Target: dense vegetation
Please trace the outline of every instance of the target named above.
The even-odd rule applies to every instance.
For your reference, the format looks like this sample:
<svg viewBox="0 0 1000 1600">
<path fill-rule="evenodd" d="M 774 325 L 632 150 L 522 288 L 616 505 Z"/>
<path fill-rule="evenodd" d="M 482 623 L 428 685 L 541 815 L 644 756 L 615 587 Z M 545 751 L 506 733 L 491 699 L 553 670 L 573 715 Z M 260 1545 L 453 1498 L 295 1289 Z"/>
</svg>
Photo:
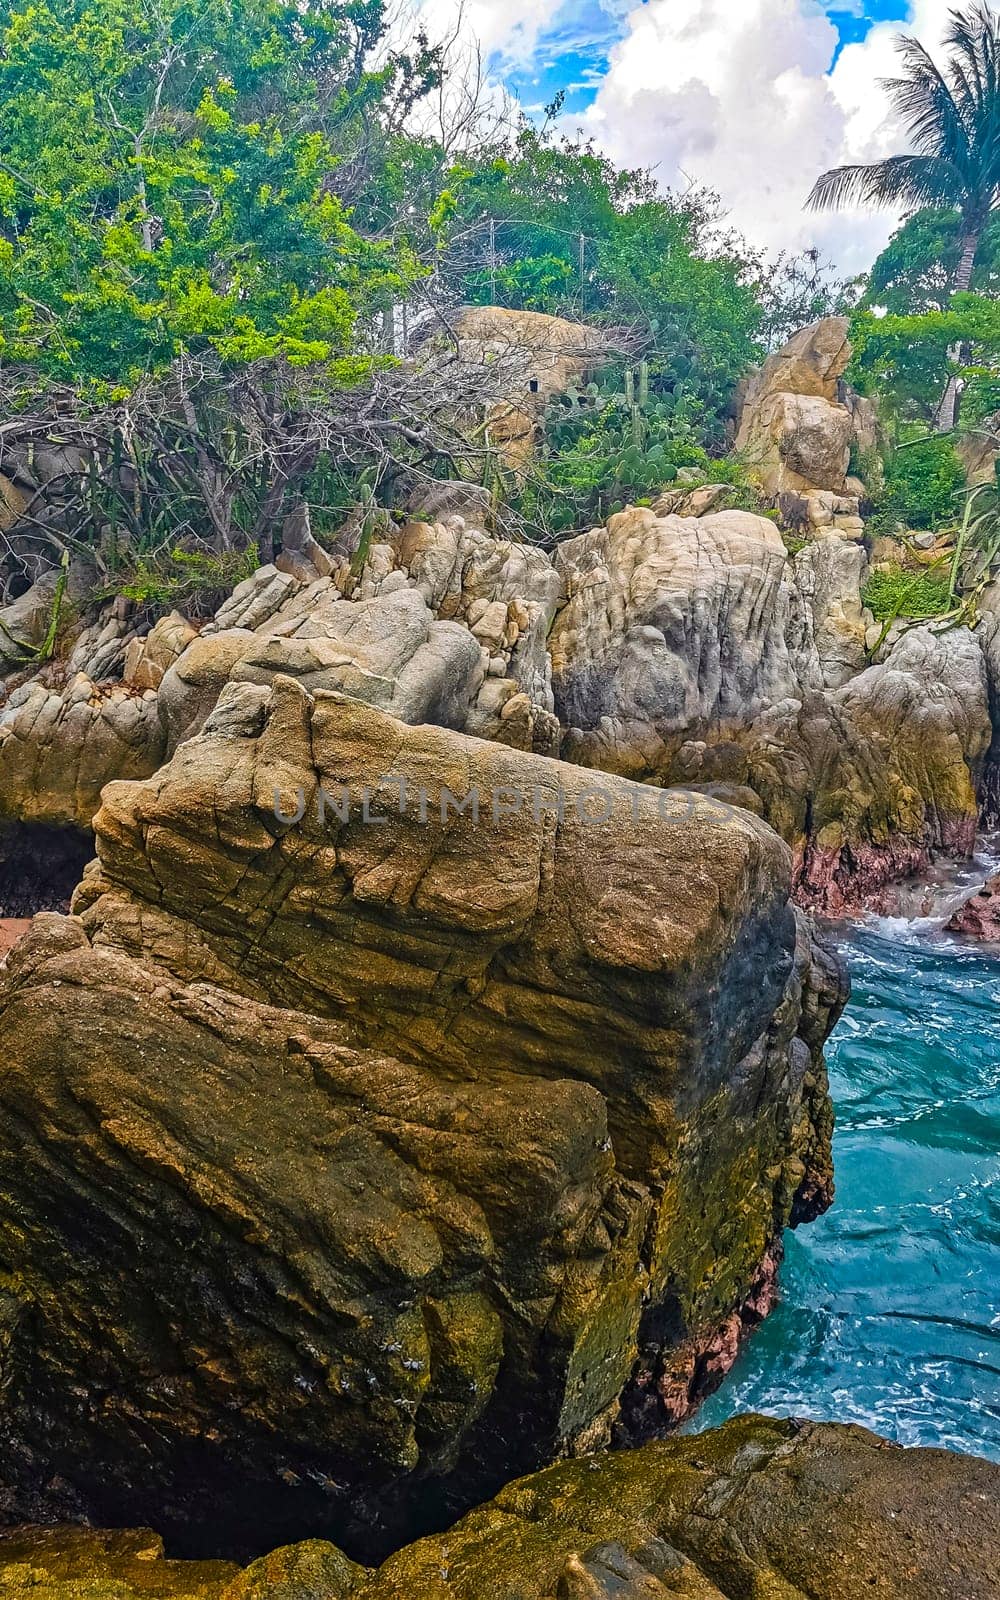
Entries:
<svg viewBox="0 0 1000 1600">
<path fill-rule="evenodd" d="M 21 435 L 6 442 L 8 464 L 33 454 L 56 426 L 90 464 L 85 480 L 62 482 L 64 511 L 47 517 L 44 538 L 95 560 L 98 582 L 157 593 L 156 570 L 188 584 L 198 551 L 213 559 L 252 546 L 267 557 L 287 513 L 305 499 L 317 531 L 333 534 L 352 508 L 398 505 L 422 479 L 466 474 L 498 490 L 530 536 L 550 537 L 618 500 L 657 490 L 683 465 L 706 464 L 726 449 L 725 413 L 738 377 L 792 326 L 829 307 L 832 295 L 814 262 L 767 264 L 724 230 L 710 195 L 664 196 L 645 173 L 621 171 L 591 148 L 498 115 L 462 78 L 450 99 L 448 52 L 419 35 L 405 50 L 393 48 L 381 0 L 148 0 L 70 0 L 62 7 L 3 0 L 0 13 L 0 379 L 5 412 L 23 417 Z M 470 300 L 581 317 L 613 326 L 646 375 L 642 404 L 625 403 L 623 368 L 610 371 L 599 404 L 562 415 L 544 462 L 527 486 L 497 482 L 496 464 L 472 420 L 485 414 L 501 375 L 463 371 L 452 350 L 405 369 L 397 357 L 453 306 Z"/>
<path fill-rule="evenodd" d="M 968 193 L 956 209 L 920 205 L 862 285 L 832 283 L 815 255 L 768 262 L 731 231 L 710 193 L 665 194 L 646 172 L 621 170 L 591 146 L 558 135 L 558 101 L 541 127 L 509 116 L 439 44 L 419 34 L 398 46 L 381 0 L 75 0 L 62 5 L 0 0 L 0 389 L 9 427 L 3 438 L 0 471 L 25 471 L 57 436 L 64 454 L 41 515 L 23 524 L 3 566 L 9 595 L 35 567 L 40 546 L 91 561 L 96 595 L 122 592 L 157 605 L 222 586 L 275 549 L 285 519 L 305 506 L 319 538 L 364 537 L 376 516 L 397 513 L 427 481 L 461 475 L 484 487 L 503 526 L 548 541 L 691 476 L 733 485 L 732 503 L 757 504 L 743 467 L 730 456 L 732 399 L 739 377 L 799 325 L 854 304 L 854 382 L 875 398 L 896 445 L 879 510 L 884 523 L 936 528 L 960 517 L 961 469 L 950 443 L 918 444 L 939 416 L 943 375 L 951 372 L 967 426 L 1000 409 L 1000 235 L 996 219 L 983 215 L 970 266 Z M 452 308 L 470 301 L 603 323 L 623 358 L 586 391 L 557 397 L 547 410 L 543 450 L 527 474 L 512 474 L 497 457 L 482 423 L 504 387 L 502 367 L 464 362 L 447 333 Z M 993 169 L 977 167 L 980 212 Z"/>
</svg>

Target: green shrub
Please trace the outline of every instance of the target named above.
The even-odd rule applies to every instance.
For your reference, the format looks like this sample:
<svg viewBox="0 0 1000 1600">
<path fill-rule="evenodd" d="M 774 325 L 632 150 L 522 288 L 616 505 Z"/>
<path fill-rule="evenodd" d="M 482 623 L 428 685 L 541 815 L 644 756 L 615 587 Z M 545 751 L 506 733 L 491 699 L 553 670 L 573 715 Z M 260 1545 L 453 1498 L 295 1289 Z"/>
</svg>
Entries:
<svg viewBox="0 0 1000 1600">
<path fill-rule="evenodd" d="M 538 535 L 558 536 L 602 520 L 625 505 L 651 501 L 676 480 L 680 468 L 698 467 L 709 480 L 709 456 L 698 441 L 691 411 L 668 395 L 654 395 L 635 405 L 623 394 L 592 386 L 584 392 L 569 391 L 550 402 L 545 413 L 545 451 L 519 497 L 516 508 Z"/>
<path fill-rule="evenodd" d="M 927 572 L 914 574 L 898 569 L 877 569 L 872 572 L 862 592 L 862 601 L 880 622 L 890 621 L 897 617 L 919 620 L 940 615 L 950 609 L 948 578 Z"/>
<path fill-rule="evenodd" d="M 956 520 L 960 495 L 965 483 L 964 469 L 950 439 L 946 437 L 931 437 L 905 446 L 897 450 L 890 463 L 887 478 L 886 507 L 911 528 L 934 529 Z"/>
<path fill-rule="evenodd" d="M 211 615 L 238 584 L 254 572 L 258 564 L 256 546 L 216 554 L 209 551 L 189 551 L 178 547 L 141 558 L 98 598 L 109 598 L 120 595 L 153 612 L 164 612 L 178 606 L 194 617 Z"/>
</svg>

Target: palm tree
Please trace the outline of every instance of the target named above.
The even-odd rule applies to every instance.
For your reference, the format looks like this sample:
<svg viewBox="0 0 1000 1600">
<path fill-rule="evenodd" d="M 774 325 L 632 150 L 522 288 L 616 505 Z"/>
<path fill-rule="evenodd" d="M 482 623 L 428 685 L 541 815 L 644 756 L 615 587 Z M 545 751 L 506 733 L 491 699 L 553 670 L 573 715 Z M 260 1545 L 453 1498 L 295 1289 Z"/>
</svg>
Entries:
<svg viewBox="0 0 1000 1600">
<path fill-rule="evenodd" d="M 970 287 L 981 238 L 992 212 L 1000 206 L 1000 19 L 990 0 L 978 0 L 965 11 L 952 11 L 945 41 L 950 56 L 943 73 L 917 39 L 902 35 L 897 46 L 905 68 L 901 76 L 883 81 L 891 100 L 908 129 L 915 152 L 866 165 L 847 165 L 825 173 L 816 183 L 806 203 L 813 209 L 838 208 L 853 202 L 878 207 L 902 207 L 910 212 L 927 206 L 961 211 L 961 249 L 953 287 L 955 293 Z M 948 432 L 956 425 L 960 388 L 957 376 L 951 376 L 936 417 L 938 429 Z"/>
</svg>

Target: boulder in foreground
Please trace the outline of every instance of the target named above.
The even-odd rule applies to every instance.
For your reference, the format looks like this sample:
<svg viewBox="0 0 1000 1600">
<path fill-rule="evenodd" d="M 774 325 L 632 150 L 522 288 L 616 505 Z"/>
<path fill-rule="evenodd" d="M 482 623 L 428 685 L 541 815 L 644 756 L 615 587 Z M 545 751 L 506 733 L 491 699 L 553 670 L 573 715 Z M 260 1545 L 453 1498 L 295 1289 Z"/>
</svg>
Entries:
<svg viewBox="0 0 1000 1600">
<path fill-rule="evenodd" d="M 633 1443 L 674 1427 L 723 1376 L 745 1334 L 771 1306 L 782 1230 L 829 1203 L 831 1119 L 821 1045 L 843 996 L 837 964 L 814 945 L 789 903 L 789 850 L 759 818 L 698 796 L 660 792 L 431 726 L 411 727 L 370 706 L 284 680 L 231 686 L 206 726 L 149 782 L 109 786 L 96 826 L 100 866 L 86 877 L 72 918 L 44 916 L 9 958 L 0 989 L 0 1024 L 10 1045 L 0 1073 L 0 1223 L 5 1359 L 5 1470 L 21 1493 L 39 1495 L 57 1472 L 101 1522 L 149 1522 L 191 1550 L 213 1552 L 338 1528 L 350 1554 L 370 1556 L 489 1495 L 514 1474 L 611 1437 Z"/>
</svg>

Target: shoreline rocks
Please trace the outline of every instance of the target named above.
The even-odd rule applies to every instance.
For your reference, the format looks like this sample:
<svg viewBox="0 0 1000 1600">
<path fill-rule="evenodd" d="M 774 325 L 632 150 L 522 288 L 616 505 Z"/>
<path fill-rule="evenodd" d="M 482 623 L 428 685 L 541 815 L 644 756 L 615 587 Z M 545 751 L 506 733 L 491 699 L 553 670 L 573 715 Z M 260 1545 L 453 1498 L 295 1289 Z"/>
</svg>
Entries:
<svg viewBox="0 0 1000 1600">
<path fill-rule="evenodd" d="M 0 974 L 0 1024 L 13 1044 L 0 1077 L 0 1255 L 9 1376 L 1 1425 L 8 1474 L 34 1496 L 57 1470 L 100 1521 L 146 1520 L 215 1552 L 249 1525 L 285 1538 L 339 1523 L 352 1554 L 377 1552 L 439 1507 L 456 1514 L 518 1473 L 566 1451 L 666 1430 L 721 1377 L 745 1327 L 766 1310 L 771 1263 L 783 1226 L 813 1217 L 831 1200 L 830 1109 L 821 1046 L 845 997 L 842 973 L 789 906 L 790 853 L 760 819 L 705 799 L 602 779 L 613 813 L 584 821 L 595 794 L 587 770 L 429 726 L 411 727 L 368 705 L 279 678 L 273 687 L 231 684 L 205 727 L 150 781 L 108 786 L 96 825 L 99 864 L 86 874 L 69 919 L 41 916 Z M 520 791 L 531 798 L 516 814 L 439 813 L 443 787 L 456 799 Z M 349 796 L 319 815 L 318 789 Z"/>
<path fill-rule="evenodd" d="M 899 1448 L 858 1427 L 746 1416 L 708 1433 L 640 1449 L 565 1462 L 507 1485 L 495 1499 L 445 1530 L 401 1549 L 375 1571 L 353 1564 L 333 1545 L 318 1540 L 273 1551 L 240 1573 L 224 1566 L 164 1560 L 161 1541 L 147 1531 L 112 1534 L 73 1529 L 21 1529 L 0 1540 L 0 1594 L 15 1600 L 133 1600 L 152 1594 L 164 1600 L 486 1600 L 745 1600 L 750 1595 L 788 1600 L 925 1600 L 993 1600 L 1000 1587 L 1000 1467 L 983 1460 L 936 1450 Z"/>
<path fill-rule="evenodd" d="M 1000 944 L 1000 875 L 994 875 L 958 909 L 954 912 L 945 925 L 945 931 L 963 934 L 987 943 Z"/>
</svg>

